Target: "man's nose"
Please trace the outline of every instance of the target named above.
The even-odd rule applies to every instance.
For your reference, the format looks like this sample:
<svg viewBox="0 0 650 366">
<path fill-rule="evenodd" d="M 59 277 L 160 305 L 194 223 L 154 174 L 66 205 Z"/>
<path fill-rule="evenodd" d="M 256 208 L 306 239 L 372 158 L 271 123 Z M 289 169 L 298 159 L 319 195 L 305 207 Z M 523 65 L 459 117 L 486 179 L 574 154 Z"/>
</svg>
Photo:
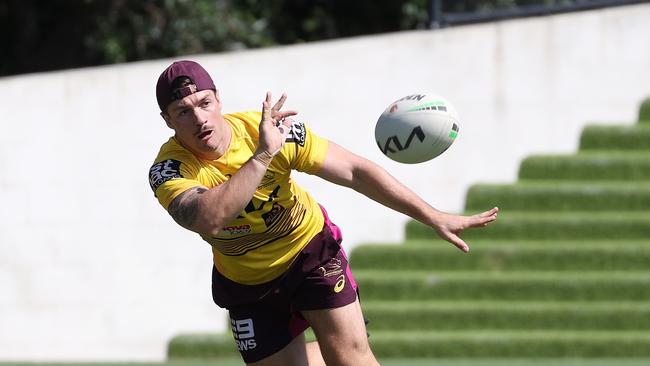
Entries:
<svg viewBox="0 0 650 366">
<path fill-rule="evenodd" d="M 193 111 L 195 123 L 200 126 L 206 123 L 207 121 L 207 116 L 205 112 L 200 109 L 202 108 L 195 108 Z"/>
</svg>

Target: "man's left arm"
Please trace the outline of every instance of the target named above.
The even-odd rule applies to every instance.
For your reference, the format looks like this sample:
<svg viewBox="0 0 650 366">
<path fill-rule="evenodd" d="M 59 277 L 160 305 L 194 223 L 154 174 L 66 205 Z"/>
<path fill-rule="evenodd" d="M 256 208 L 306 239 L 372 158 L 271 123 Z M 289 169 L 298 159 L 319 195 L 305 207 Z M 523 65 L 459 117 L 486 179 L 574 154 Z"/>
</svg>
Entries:
<svg viewBox="0 0 650 366">
<path fill-rule="evenodd" d="M 343 148 L 330 141 L 325 159 L 316 175 L 331 182 L 354 189 L 359 192 L 389 208 L 402 213 L 431 227 L 443 238 L 465 252 L 469 252 L 469 246 L 458 236 L 466 229 L 476 227 L 484 227 L 496 219 L 498 211 L 497 207 L 473 216 L 461 216 L 444 213 L 434 208 L 378 165 Z"/>
</svg>

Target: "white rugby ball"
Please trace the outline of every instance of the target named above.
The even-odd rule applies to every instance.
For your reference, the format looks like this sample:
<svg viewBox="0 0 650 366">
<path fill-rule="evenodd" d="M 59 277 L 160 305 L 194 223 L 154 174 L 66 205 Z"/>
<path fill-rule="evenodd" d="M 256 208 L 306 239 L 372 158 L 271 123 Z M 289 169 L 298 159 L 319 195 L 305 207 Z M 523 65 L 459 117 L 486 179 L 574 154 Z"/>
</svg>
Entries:
<svg viewBox="0 0 650 366">
<path fill-rule="evenodd" d="M 413 94 L 404 97 L 389 105 L 379 118 L 375 127 L 375 137 L 379 148 L 384 155 L 397 162 L 413 164 L 431 160 L 446 151 L 455 140 L 459 132 L 458 115 L 456 110 L 450 102 L 444 98 L 433 94 Z"/>
</svg>

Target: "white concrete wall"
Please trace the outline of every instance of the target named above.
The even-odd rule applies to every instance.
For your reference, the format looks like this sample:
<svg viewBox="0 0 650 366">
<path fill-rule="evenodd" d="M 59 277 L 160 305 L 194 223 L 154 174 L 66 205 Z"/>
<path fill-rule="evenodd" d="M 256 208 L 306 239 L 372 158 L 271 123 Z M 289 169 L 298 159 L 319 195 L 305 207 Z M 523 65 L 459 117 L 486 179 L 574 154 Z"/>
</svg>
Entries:
<svg viewBox="0 0 650 366">
<path fill-rule="evenodd" d="M 225 331 L 225 313 L 212 304 L 209 290 L 210 250 L 198 237 L 176 226 L 154 199 L 147 182 L 147 171 L 161 143 L 171 134 L 157 114 L 154 92 L 156 77 L 171 60 L 13 77 L 0 79 L 0 301 L 0 360 L 163 360 L 167 341 L 177 332 Z M 569 153 L 575 151 L 580 131 L 587 122 L 633 123 L 640 100 L 650 94 L 650 4 L 579 13 L 430 31 L 418 31 L 296 46 L 192 57 L 207 66 L 221 91 L 226 110 L 259 109 L 265 90 L 289 93 L 288 108 L 295 108 L 316 132 L 378 162 L 439 209 L 461 212 L 467 187 L 474 182 L 514 182 L 521 159 L 532 153 Z M 450 150 L 433 161 L 413 166 L 393 163 L 379 153 L 374 140 L 374 121 L 388 104 L 405 94 L 432 91 L 448 97 L 461 113 L 461 134 Z M 333 219 L 343 228 L 347 249 L 367 241 L 400 241 L 406 218 L 350 191 L 302 175 L 297 178 L 328 208 Z"/>
</svg>

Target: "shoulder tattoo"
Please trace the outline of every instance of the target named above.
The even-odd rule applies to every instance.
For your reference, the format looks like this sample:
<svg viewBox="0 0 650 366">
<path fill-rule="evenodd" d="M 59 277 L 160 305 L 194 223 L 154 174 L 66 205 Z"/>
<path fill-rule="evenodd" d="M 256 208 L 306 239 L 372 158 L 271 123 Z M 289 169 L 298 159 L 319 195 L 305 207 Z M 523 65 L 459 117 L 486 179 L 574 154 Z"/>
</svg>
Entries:
<svg viewBox="0 0 650 366">
<path fill-rule="evenodd" d="M 202 187 L 194 187 L 182 193 L 173 200 L 169 206 L 168 211 L 169 213 L 176 222 L 182 226 L 189 229 L 191 227 L 196 223 L 198 212 L 198 197 L 209 189 Z"/>
</svg>

